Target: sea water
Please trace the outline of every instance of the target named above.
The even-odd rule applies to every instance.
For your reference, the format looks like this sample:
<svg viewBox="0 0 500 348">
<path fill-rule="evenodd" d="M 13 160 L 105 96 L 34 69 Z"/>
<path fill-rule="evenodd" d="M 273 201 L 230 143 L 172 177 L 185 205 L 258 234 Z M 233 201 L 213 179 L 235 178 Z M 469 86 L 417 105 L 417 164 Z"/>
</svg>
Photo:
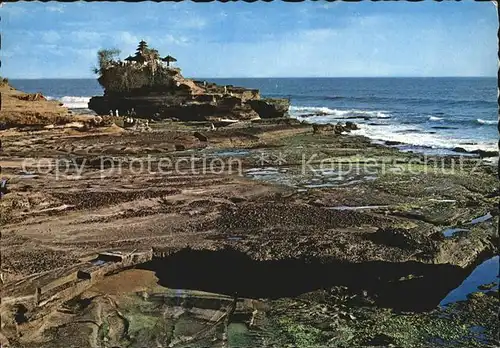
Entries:
<svg viewBox="0 0 500 348">
<path fill-rule="evenodd" d="M 312 123 L 331 123 L 351 121 L 360 125 L 361 129 L 352 133 L 367 136 L 375 140 L 399 142 L 407 145 L 405 149 L 428 149 L 435 153 L 441 150 L 445 153 L 456 147 L 461 147 L 468 151 L 479 149 L 486 150 L 497 150 L 498 132 L 497 78 L 264 78 L 222 79 L 206 78 L 205 80 L 224 85 L 232 85 L 260 89 L 262 97 L 290 98 L 291 103 L 290 112 L 291 116 Z M 50 98 L 59 100 L 66 106 L 78 112 L 84 111 L 91 96 L 103 94 L 103 90 L 95 79 L 41 79 L 39 80 L 11 80 L 12 85 L 21 90 L 34 93 L 39 92 Z"/>
</svg>

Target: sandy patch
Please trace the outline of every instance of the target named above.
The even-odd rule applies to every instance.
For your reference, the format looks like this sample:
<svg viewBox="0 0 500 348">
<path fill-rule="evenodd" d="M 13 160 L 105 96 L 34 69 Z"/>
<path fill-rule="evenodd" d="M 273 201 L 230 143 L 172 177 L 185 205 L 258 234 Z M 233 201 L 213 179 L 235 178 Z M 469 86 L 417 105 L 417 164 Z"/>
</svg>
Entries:
<svg viewBox="0 0 500 348">
<path fill-rule="evenodd" d="M 131 293 L 150 290 L 157 286 L 158 279 L 152 271 L 137 269 L 129 269 L 116 274 L 106 277 L 87 291 L 90 293 L 96 293 L 112 295 Z"/>
</svg>

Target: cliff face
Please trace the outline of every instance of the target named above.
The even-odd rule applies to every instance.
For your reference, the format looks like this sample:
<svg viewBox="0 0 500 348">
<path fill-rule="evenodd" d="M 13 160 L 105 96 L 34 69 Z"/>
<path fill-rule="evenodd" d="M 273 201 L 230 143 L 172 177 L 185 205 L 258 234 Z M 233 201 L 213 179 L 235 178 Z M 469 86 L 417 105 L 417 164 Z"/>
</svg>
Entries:
<svg viewBox="0 0 500 348">
<path fill-rule="evenodd" d="M 258 90 L 232 86 L 222 86 L 211 83 L 184 78 L 178 69 L 169 68 L 172 72 L 168 74 L 164 74 L 160 83 L 151 84 L 124 91 L 118 91 L 111 88 L 105 90 L 104 96 L 94 96 L 89 103 L 89 108 L 100 115 L 107 115 L 111 111 L 119 110 L 120 115 L 124 115 L 133 109 L 137 117 L 162 119 L 167 118 L 175 118 L 186 121 L 195 120 L 208 120 L 220 118 L 239 120 L 244 120 L 260 118 L 288 117 L 289 100 L 285 99 L 262 99 Z M 108 85 L 112 86 L 113 82 L 107 81 Z"/>
</svg>

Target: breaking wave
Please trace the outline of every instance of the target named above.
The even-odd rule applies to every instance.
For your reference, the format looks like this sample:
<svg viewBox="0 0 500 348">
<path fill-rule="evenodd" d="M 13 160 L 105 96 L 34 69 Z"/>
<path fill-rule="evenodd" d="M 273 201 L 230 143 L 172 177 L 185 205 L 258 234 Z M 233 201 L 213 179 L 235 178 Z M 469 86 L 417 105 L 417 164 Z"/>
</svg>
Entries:
<svg viewBox="0 0 500 348">
<path fill-rule="evenodd" d="M 325 116 L 329 115 L 340 118 L 349 117 L 356 118 L 354 117 L 367 118 L 390 118 L 390 115 L 385 111 L 381 111 L 377 110 L 373 111 L 353 109 L 349 110 L 331 109 L 327 107 L 300 106 L 299 106 L 291 106 L 289 110 L 292 115 L 299 117 L 306 117 Z"/>
<path fill-rule="evenodd" d="M 386 111 L 358 110 L 359 109 L 343 110 L 325 107 L 303 106 L 291 106 L 289 110 L 292 117 L 310 123 L 323 124 L 346 121 L 356 117 L 363 118 L 379 118 L 377 125 L 366 123 L 364 119 L 359 121 L 353 120 L 361 128 L 350 133 L 352 134 L 365 136 L 375 141 L 391 141 L 412 146 L 429 148 L 434 149 L 444 149 L 451 150 L 458 146 L 465 148 L 467 151 L 480 150 L 485 150 L 489 151 L 497 149 L 497 145 L 495 142 L 485 141 L 479 142 L 475 141 L 469 145 L 463 145 L 464 139 L 459 134 L 455 134 L 429 131 L 424 121 L 421 125 L 415 124 L 415 121 L 410 120 L 409 124 L 405 124 L 399 120 L 397 114 L 392 115 Z M 437 125 L 430 128 L 449 129 L 458 129 L 448 125 L 447 120 L 443 117 L 431 116 L 426 116 L 429 121 L 441 121 L 446 123 L 433 123 Z M 495 124 L 497 121 L 489 121 L 478 119 L 477 122 L 484 124 Z M 465 123 L 469 123 L 473 120 L 451 120 L 451 122 Z M 384 123 L 389 127 L 381 127 L 380 122 Z M 389 120 L 390 116 L 394 116 Z"/>
<path fill-rule="evenodd" d="M 371 126 L 363 124 L 359 124 L 360 129 L 350 132 L 353 134 L 365 136 L 374 140 L 390 141 L 394 141 L 410 145 L 444 149 L 452 149 L 458 146 L 465 148 L 467 151 L 480 150 L 493 151 L 498 149 L 496 142 L 480 142 L 469 145 L 463 145 L 463 139 L 445 135 L 439 134 L 426 133 L 424 129 L 422 129 L 422 133 L 417 132 L 409 126 L 393 125 L 388 129 L 384 127 Z"/>
<path fill-rule="evenodd" d="M 498 123 L 498 121 L 490 120 L 484 120 L 479 118 L 475 121 L 477 121 L 477 123 L 487 125 L 493 125 Z"/>
<path fill-rule="evenodd" d="M 57 100 L 64 104 L 63 106 L 68 108 L 71 109 L 87 109 L 91 97 L 75 96 L 64 96 L 60 98 L 51 97 L 47 97 L 47 99 L 52 100 Z"/>
<path fill-rule="evenodd" d="M 444 119 L 441 117 L 431 116 L 427 119 L 430 121 L 440 121 Z"/>
</svg>

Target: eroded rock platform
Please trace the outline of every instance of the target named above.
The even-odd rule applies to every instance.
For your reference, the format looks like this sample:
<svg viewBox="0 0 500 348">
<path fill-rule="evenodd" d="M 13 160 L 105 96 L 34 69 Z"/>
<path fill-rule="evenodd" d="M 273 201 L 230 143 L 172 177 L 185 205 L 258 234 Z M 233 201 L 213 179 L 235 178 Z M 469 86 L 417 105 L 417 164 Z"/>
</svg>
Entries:
<svg viewBox="0 0 500 348">
<path fill-rule="evenodd" d="M 269 330 L 258 338 L 306 345 L 340 338 L 338 330 L 361 330 L 357 320 L 362 320 L 367 328 L 377 315 L 393 325 L 399 311 L 431 311 L 448 292 L 460 284 L 479 262 L 497 253 L 498 191 L 495 169 L 472 158 L 464 159 L 451 170 L 454 158 L 427 158 L 372 144 L 366 138 L 333 134 L 314 134 L 311 126 L 289 122 L 264 122 L 259 120 L 213 130 L 205 123 L 162 122 L 154 124 L 151 133 L 137 133 L 125 130 L 113 135 L 59 130 L 4 135 L 3 174 L 9 178 L 10 192 L 1 200 L 3 297 L 18 298 L 2 305 L 4 339 L 14 345 L 57 346 L 65 336 L 85 346 L 135 346 L 140 328 L 157 327 L 139 342 L 182 345 L 181 337 L 193 336 L 162 325 L 167 322 L 177 327 L 184 315 L 201 317 L 200 333 L 210 326 L 223 343 L 226 330 L 247 330 L 253 317 Z M 131 254 L 152 251 L 152 261 L 146 260 L 131 271 L 154 275 L 153 280 L 138 279 L 126 294 L 118 296 L 113 290 L 135 278 L 122 271 L 123 280 L 108 275 L 82 292 L 66 314 L 59 306 L 46 312 L 34 310 L 19 284 L 28 279 L 62 279 L 99 253 L 118 251 Z M 164 294 L 173 289 L 220 293 L 224 306 L 214 309 L 221 318 L 207 320 L 207 304 L 200 311 L 187 310 L 170 305 Z M 235 298 L 247 300 L 243 326 L 227 324 L 215 329 Z M 401 343 L 399 336 L 385 332 L 385 336 L 342 338 L 349 342 L 366 343 L 371 339 Z M 137 316 L 140 306 L 153 306 L 155 319 Z M 486 307 L 487 297 L 474 299 L 468 305 Z M 263 309 L 250 316 L 259 304 L 247 304 L 265 298 Z M 175 319 L 165 321 L 158 313 L 167 310 Z M 350 295 L 360 299 L 356 306 L 348 305 Z M 466 231 L 444 235 L 449 227 Z M 334 325 L 322 327 L 320 317 Z M 25 157 L 39 159 L 26 165 Z M 298 307 L 295 316 L 288 310 Z M 150 163 L 143 169 L 140 163 Z"/>
</svg>

